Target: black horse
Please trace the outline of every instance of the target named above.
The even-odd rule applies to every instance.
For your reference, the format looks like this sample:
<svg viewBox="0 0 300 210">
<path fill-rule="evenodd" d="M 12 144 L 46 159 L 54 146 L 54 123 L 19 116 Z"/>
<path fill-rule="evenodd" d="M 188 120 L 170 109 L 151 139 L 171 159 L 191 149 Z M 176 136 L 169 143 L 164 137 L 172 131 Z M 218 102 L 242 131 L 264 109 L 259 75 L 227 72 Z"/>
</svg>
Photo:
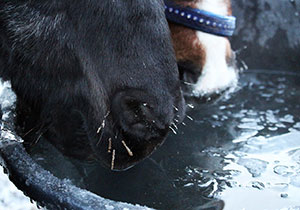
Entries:
<svg viewBox="0 0 300 210">
<path fill-rule="evenodd" d="M 176 62 L 170 38 L 169 28 L 164 14 L 164 8 L 162 0 L 9 0 L 1 0 L 0 5 L 0 76 L 5 80 L 9 80 L 17 96 L 17 124 L 22 127 L 25 140 L 38 141 L 40 136 L 44 136 L 67 155 L 83 159 L 98 159 L 103 165 L 116 170 L 126 169 L 151 154 L 164 140 L 172 123 L 180 122 L 184 115 L 185 109 Z"/>
</svg>

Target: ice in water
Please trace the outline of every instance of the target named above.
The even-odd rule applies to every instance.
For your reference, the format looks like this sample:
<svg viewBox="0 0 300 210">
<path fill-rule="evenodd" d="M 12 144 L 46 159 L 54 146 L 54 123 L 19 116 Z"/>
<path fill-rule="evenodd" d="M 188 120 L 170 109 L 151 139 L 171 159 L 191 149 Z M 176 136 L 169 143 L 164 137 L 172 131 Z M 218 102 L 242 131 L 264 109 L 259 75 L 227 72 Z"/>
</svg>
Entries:
<svg viewBox="0 0 300 210">
<path fill-rule="evenodd" d="M 84 164 L 74 167 L 74 162 L 66 164 L 59 160 L 53 168 L 52 160 L 43 167 L 50 167 L 52 172 L 58 176 L 68 177 L 75 183 L 100 195 L 115 200 L 120 200 L 132 203 L 137 203 L 159 209 L 200 209 L 214 200 L 216 205 L 220 205 L 220 200 L 225 201 L 225 210 L 256 209 L 292 209 L 300 205 L 299 195 L 300 187 L 300 106 L 299 102 L 300 94 L 300 76 L 268 73 L 269 72 L 248 72 L 242 76 L 239 91 L 226 98 L 213 103 L 195 104 L 188 114 L 193 120 L 185 119 L 184 124 L 187 126 L 180 125 L 176 131 L 178 135 L 170 135 L 163 146 L 156 151 L 151 157 L 135 167 L 125 172 L 113 173 L 99 167 Z M 40 154 L 35 150 L 33 157 L 40 158 Z M 84 168 L 86 172 L 81 174 L 79 168 Z M 65 172 L 68 164 L 70 168 L 70 173 Z M 48 161 L 40 159 L 42 164 Z M 53 155 L 53 159 L 59 155 Z M 273 202 L 264 202 L 268 200 Z"/>
</svg>

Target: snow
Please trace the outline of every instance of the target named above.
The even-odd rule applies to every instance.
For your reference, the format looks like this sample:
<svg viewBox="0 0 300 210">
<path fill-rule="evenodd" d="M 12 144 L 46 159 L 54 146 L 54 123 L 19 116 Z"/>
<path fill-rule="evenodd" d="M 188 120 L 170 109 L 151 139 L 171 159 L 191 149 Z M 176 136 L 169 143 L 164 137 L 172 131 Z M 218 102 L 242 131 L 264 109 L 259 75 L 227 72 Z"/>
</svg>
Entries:
<svg viewBox="0 0 300 210">
<path fill-rule="evenodd" d="M 18 190 L 12 183 L 9 179 L 7 175 L 3 172 L 1 165 L 0 167 L 0 209 L 3 210 L 36 210 L 38 209 L 35 204 L 31 203 L 29 198 L 24 195 L 22 191 Z"/>
<path fill-rule="evenodd" d="M 37 210 L 37 208 L 35 204 L 31 203 L 29 198 L 24 195 L 22 191 L 18 190 L 14 185 L 9 179 L 7 175 L 3 172 L 3 169 L 1 165 L 0 168 L 0 209 L 3 210 Z M 15 94 L 11 91 L 10 87 L 10 83 L 0 81 L 0 102 L 2 110 L 4 110 L 8 109 L 13 106 L 13 104 L 15 100 Z M 4 111 L 2 120 L 3 119 L 4 120 L 8 117 L 8 113 Z M 1 132 L 1 135 L 11 135 L 7 132 Z"/>
</svg>

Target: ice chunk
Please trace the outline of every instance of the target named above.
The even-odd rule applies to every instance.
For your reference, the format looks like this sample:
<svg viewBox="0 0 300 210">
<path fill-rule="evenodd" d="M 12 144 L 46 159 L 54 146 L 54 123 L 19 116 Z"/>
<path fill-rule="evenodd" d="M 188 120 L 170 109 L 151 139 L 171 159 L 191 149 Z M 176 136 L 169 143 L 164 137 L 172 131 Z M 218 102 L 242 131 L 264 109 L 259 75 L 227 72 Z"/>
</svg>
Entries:
<svg viewBox="0 0 300 210">
<path fill-rule="evenodd" d="M 292 177 L 291 178 L 290 184 L 296 187 L 300 188 L 300 174 L 298 174 Z"/>
<path fill-rule="evenodd" d="M 245 167 L 253 177 L 259 177 L 264 171 L 265 173 L 266 167 L 267 169 L 268 162 L 261 160 L 257 159 L 245 158 L 241 158 L 240 160 L 239 158 L 238 164 L 239 164 Z"/>
</svg>

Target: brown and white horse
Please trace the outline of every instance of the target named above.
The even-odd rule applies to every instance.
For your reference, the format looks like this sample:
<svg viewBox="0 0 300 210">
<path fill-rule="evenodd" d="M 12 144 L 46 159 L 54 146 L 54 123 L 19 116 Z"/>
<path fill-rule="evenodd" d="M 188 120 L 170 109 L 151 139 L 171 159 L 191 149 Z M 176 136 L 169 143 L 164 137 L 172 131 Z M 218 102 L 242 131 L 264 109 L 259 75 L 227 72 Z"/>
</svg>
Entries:
<svg viewBox="0 0 300 210">
<path fill-rule="evenodd" d="M 235 55 L 231 47 L 230 41 L 227 37 L 223 37 L 191 29 L 187 27 L 175 23 L 169 22 L 174 47 L 179 68 L 181 75 L 181 79 L 188 83 L 192 83 L 192 96 L 205 96 L 220 92 L 228 88 L 236 85 L 238 80 L 238 74 L 235 65 Z M 217 15 L 228 16 L 232 15 L 231 3 L 230 0 L 171 0 L 175 3 L 181 6 L 195 8 L 212 13 Z"/>
</svg>

